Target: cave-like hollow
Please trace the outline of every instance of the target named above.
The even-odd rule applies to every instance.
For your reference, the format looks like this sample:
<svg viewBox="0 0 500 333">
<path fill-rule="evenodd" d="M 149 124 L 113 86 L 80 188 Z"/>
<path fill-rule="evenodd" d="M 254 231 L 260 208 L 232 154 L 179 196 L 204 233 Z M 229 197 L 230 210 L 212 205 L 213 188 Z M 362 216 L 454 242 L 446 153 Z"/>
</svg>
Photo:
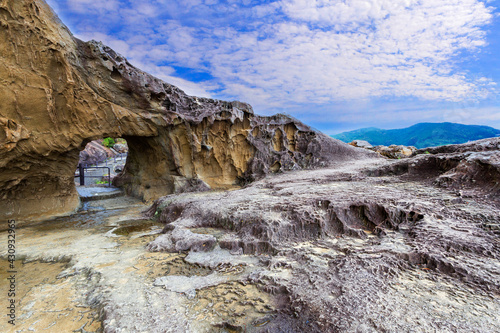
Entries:
<svg viewBox="0 0 500 333">
<path fill-rule="evenodd" d="M 183 91 L 133 66 L 127 59 L 110 48 L 97 41 L 84 42 L 74 37 L 44 1 L 16 0 L 0 6 L 0 43 L 2 61 L 0 67 L 0 201 L 0 220 L 15 219 L 29 222 L 74 213 L 80 205 L 74 179 L 80 153 L 88 142 L 105 137 L 126 138 L 129 148 L 128 159 L 122 174 L 114 180 L 114 185 L 123 189 L 125 193 L 149 202 L 167 194 L 210 189 L 222 189 L 247 183 L 270 173 L 325 166 L 334 161 L 357 158 L 367 154 L 316 131 L 289 116 L 281 115 L 266 117 L 254 115 L 251 105 L 236 101 L 226 101 L 190 96 Z"/>
</svg>

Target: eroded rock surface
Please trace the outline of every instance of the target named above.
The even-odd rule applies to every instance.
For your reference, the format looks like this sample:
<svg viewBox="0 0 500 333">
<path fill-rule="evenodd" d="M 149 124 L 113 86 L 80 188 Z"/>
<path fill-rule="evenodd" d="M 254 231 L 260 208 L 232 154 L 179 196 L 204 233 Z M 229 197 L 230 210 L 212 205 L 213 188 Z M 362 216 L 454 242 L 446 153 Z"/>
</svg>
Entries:
<svg viewBox="0 0 500 333">
<path fill-rule="evenodd" d="M 456 144 L 433 147 L 424 148 L 417 151 L 418 154 L 429 154 L 448 153 L 471 152 L 492 151 L 496 151 L 500 150 L 500 138 L 491 138 L 474 141 L 462 144 Z"/>
<path fill-rule="evenodd" d="M 110 332 L 165 332 L 194 333 L 248 332 L 287 333 L 312 332 L 500 332 L 500 201 L 482 190 L 488 181 L 467 183 L 466 191 L 442 186 L 436 181 L 452 169 L 431 167 L 438 157 L 453 168 L 470 160 L 470 154 L 493 154 L 497 151 L 425 155 L 407 159 L 416 163 L 414 169 L 401 167 L 402 161 L 380 159 L 341 163 L 324 169 L 291 171 L 277 175 L 269 175 L 238 190 L 172 194 L 159 199 L 150 208 L 136 198 L 122 197 L 88 202 L 79 214 L 44 222 L 18 229 L 18 267 L 28 278 L 19 289 L 18 330 Z M 496 183 L 492 177 L 488 183 L 490 188 Z M 8 254 L 5 248 L 1 256 L 4 260 Z M 6 241 L 6 231 L 0 235 Z"/>
<path fill-rule="evenodd" d="M 331 169 L 295 172 L 266 178 L 243 189 L 228 192 L 170 195 L 155 202 L 148 213 L 166 224 L 160 239 L 176 244 L 175 235 L 181 228 L 195 232 L 201 228 L 219 230 L 216 246 L 236 255 L 257 254 L 266 268 L 249 274 L 248 280 L 272 294 L 277 302 L 276 312 L 294 324 L 283 331 L 271 324 L 270 332 L 466 332 L 470 331 L 487 332 L 500 330 L 500 324 L 496 312 L 500 310 L 500 203 L 498 195 L 498 159 L 500 151 L 444 154 L 427 154 L 401 161 L 361 161 Z M 458 183 L 446 186 L 442 182 L 451 177 Z M 175 252 L 171 247 L 162 250 Z"/>
<path fill-rule="evenodd" d="M 124 137 L 129 145 L 128 161 L 121 176 L 117 178 L 116 184 L 126 189 L 127 193 L 148 200 L 170 193 L 193 190 L 201 187 L 224 188 L 247 183 L 268 173 L 329 165 L 330 161 L 365 157 L 367 154 L 328 137 L 287 116 L 260 117 L 254 114 L 250 105 L 239 102 L 231 102 L 187 96 L 183 91 L 136 68 L 113 50 L 96 41 L 84 42 L 74 38 L 43 0 L 0 0 L 0 7 L 0 153 L 0 218 L 38 219 L 75 210 L 79 203 L 73 180 L 79 153 L 89 141 L 105 137 Z"/>
<path fill-rule="evenodd" d="M 404 179 L 413 180 L 418 179 L 430 185 L 435 185 L 453 190 L 457 196 L 466 198 L 471 197 L 481 198 L 498 202 L 500 195 L 500 138 L 492 138 L 459 145 L 454 145 L 430 148 L 420 150 L 421 154 L 413 158 L 402 160 L 382 168 L 370 170 L 367 174 L 372 175 L 393 175 L 400 176 Z"/>
<path fill-rule="evenodd" d="M 454 147 L 398 161 L 369 158 L 373 153 L 338 143 L 285 116 L 257 117 L 247 104 L 195 98 L 136 69 L 112 50 L 96 42 L 84 43 L 73 38 L 42 1 L 0 1 L 0 76 L 1 111 L 0 116 L 0 212 L 2 217 L 59 214 L 79 206 L 72 180 L 79 152 L 87 141 L 107 136 L 127 138 L 130 158 L 119 182 L 128 192 L 147 199 L 161 194 L 246 184 L 241 190 L 170 194 L 154 202 L 144 219 L 145 205 L 129 197 L 88 202 L 79 214 L 17 229 L 17 264 L 28 285 L 19 285 L 18 329 L 46 331 L 163 332 L 485 332 L 500 332 L 500 244 L 499 159 L 498 141 Z M 326 166 L 312 171 L 297 169 Z"/>
</svg>

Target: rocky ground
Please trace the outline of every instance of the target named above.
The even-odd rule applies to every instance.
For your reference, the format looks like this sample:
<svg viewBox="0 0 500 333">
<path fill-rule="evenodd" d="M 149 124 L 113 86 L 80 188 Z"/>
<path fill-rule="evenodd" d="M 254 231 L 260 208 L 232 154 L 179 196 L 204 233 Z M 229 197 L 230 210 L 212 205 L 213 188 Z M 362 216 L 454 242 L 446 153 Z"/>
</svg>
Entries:
<svg viewBox="0 0 500 333">
<path fill-rule="evenodd" d="M 19 289 L 18 322 L 14 330 L 2 321 L 2 331 L 17 332 L 40 331 L 115 332 L 498 332 L 500 328 L 500 203 L 498 195 L 498 150 L 437 155 L 427 154 L 401 161 L 370 159 L 323 169 L 290 172 L 263 179 L 236 191 L 185 193 L 163 197 L 149 207 L 129 197 L 87 202 L 79 214 L 18 229 Z M 485 169 L 491 173 L 481 176 L 477 171 Z M 456 180 L 443 183 L 443 177 Z"/>
<path fill-rule="evenodd" d="M 396 146 L 376 152 L 345 145 L 286 115 L 258 116 L 249 104 L 194 97 L 136 68 L 123 57 L 98 41 L 84 42 L 73 37 L 43 0 L 0 1 L 0 45 L 3 62 L 0 79 L 0 218 L 16 220 L 16 275 L 17 326 L 13 327 L 1 320 L 0 332 L 388 332 L 500 332 L 500 252 L 500 138 L 461 146 L 416 151 Z M 77 214 L 81 202 L 74 183 L 75 168 L 86 143 L 107 137 L 126 138 L 129 148 L 126 166 L 113 183 L 129 194 L 147 201 L 156 200 L 152 206 L 127 197 L 85 202 Z M 7 296 L 8 280 L 2 270 L 0 293 Z M 2 243 L 7 244 L 6 223 L 0 224 Z M 7 249 L 0 253 L 6 267 Z M 380 153 L 397 159 L 387 161 Z"/>
</svg>

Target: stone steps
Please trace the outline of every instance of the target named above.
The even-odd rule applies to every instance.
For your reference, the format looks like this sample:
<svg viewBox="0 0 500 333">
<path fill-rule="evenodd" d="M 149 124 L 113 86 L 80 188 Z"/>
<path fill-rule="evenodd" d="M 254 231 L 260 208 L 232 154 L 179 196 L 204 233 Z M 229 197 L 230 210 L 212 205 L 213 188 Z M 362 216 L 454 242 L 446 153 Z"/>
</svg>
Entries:
<svg viewBox="0 0 500 333">
<path fill-rule="evenodd" d="M 80 196 L 80 201 L 84 202 L 109 199 L 114 198 L 120 197 L 124 195 L 123 191 L 121 189 L 113 187 L 92 187 L 89 186 L 85 187 L 77 187 L 77 190 Z"/>
</svg>

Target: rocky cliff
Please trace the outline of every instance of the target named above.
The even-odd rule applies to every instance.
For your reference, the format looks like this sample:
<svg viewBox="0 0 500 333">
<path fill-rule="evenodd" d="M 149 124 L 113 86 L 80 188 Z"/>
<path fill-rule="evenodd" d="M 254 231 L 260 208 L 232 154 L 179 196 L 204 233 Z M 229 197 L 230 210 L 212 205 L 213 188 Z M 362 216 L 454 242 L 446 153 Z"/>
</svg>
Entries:
<svg viewBox="0 0 500 333">
<path fill-rule="evenodd" d="M 230 102 L 188 96 L 181 90 L 134 67 L 122 56 L 97 41 L 85 42 L 75 39 L 43 0 L 0 0 L 0 218 L 39 219 L 73 211 L 80 205 L 73 178 L 78 161 L 79 152 L 92 140 L 109 136 L 126 138 L 129 145 L 129 155 L 125 170 L 115 182 L 130 194 L 149 200 L 170 193 L 202 188 L 224 188 L 249 182 L 271 172 L 323 166 L 335 161 L 368 156 L 368 152 L 347 146 L 322 134 L 287 116 L 260 117 L 254 114 L 250 105 L 239 102 Z"/>
<path fill-rule="evenodd" d="M 378 154 L 337 142 L 286 116 L 260 117 L 247 104 L 192 97 L 132 66 L 121 56 L 96 41 L 85 43 L 72 37 L 43 1 L 0 0 L 0 219 L 15 218 L 19 223 L 70 212 L 80 205 L 72 177 L 81 151 L 90 140 L 109 136 L 127 138 L 130 153 L 125 170 L 115 182 L 135 196 L 147 200 L 167 193 L 148 206 L 136 198 L 127 196 L 87 202 L 80 213 L 17 229 L 15 269 L 23 282 L 18 284 L 16 329 L 58 332 L 290 332 L 500 332 L 500 138 L 453 146 L 426 149 L 404 159 L 370 158 Z M 250 183 L 236 190 L 176 193 L 193 190 L 230 187 Z M 0 256 L 6 262 L 10 253 L 5 246 Z M 294 171 L 263 177 L 284 170 L 320 168 Z M 0 280 L 7 281 L 8 273 L 1 271 Z M 0 230 L 3 240 L 8 232 Z"/>
</svg>

